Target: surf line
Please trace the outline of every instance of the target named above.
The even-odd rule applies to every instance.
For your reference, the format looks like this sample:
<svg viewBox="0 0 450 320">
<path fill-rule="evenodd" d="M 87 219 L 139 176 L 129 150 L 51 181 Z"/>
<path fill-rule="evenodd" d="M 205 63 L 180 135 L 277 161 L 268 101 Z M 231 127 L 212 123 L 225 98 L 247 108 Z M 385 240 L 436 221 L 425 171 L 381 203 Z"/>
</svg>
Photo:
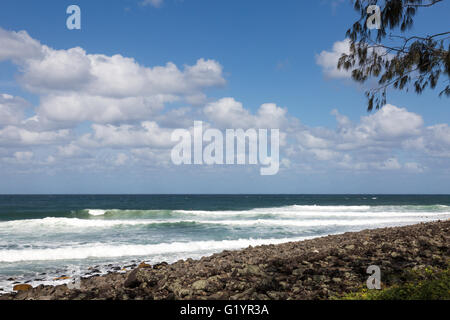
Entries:
<svg viewBox="0 0 450 320">
<path fill-rule="evenodd" d="M 217 129 L 209 128 L 203 132 L 203 121 L 195 121 L 193 129 L 193 138 L 190 131 L 186 129 L 177 129 L 172 132 L 171 138 L 172 142 L 179 142 L 173 148 L 171 154 L 172 162 L 176 165 L 189 165 L 193 164 L 198 165 L 235 165 L 233 164 L 242 165 L 261 165 L 260 172 L 261 175 L 276 175 L 279 170 L 279 163 L 280 158 L 279 154 L 280 134 L 279 129 L 270 129 L 270 157 L 268 150 L 269 146 L 268 139 L 268 129 L 257 129 L 251 128 L 244 131 L 244 129 L 225 129 L 225 138 L 223 132 Z M 192 148 L 193 150 L 193 162 L 192 159 Z M 248 164 L 247 161 L 247 153 L 248 155 Z M 204 147 L 204 143 L 208 144 Z"/>
</svg>

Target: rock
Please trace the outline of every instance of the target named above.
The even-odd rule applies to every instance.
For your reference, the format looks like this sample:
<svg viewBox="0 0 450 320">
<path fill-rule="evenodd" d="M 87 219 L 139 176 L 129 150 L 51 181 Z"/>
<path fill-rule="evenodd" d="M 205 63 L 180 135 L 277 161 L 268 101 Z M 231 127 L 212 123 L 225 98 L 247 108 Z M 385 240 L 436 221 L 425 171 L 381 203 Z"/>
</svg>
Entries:
<svg viewBox="0 0 450 320">
<path fill-rule="evenodd" d="M 33 287 L 31 285 L 27 284 L 18 284 L 19 285 L 15 285 L 13 288 L 14 291 L 27 291 L 32 289 Z"/>
<path fill-rule="evenodd" d="M 178 293 L 181 298 L 183 298 L 187 296 L 191 295 L 192 291 L 191 293 L 191 290 L 187 289 L 180 289 Z"/>
<path fill-rule="evenodd" d="M 245 275 L 249 275 L 258 276 L 263 274 L 259 266 L 255 265 L 249 265 L 243 269 L 241 273 L 241 274 Z"/>
<path fill-rule="evenodd" d="M 138 267 L 139 268 L 152 268 L 152 266 L 144 262 L 141 262 Z"/>
<path fill-rule="evenodd" d="M 130 272 L 130 273 L 124 282 L 124 287 L 129 288 L 135 288 L 143 284 L 151 286 L 151 287 L 157 285 L 159 280 L 160 280 L 150 269 L 146 268 L 137 268 Z M 116 274 L 112 274 L 113 277 Z"/>
<path fill-rule="evenodd" d="M 158 264 L 156 264 L 154 265 L 154 269 L 158 270 L 166 266 L 168 266 L 168 263 L 166 262 L 162 262 Z"/>
<path fill-rule="evenodd" d="M 61 280 L 67 280 L 71 278 L 67 276 L 62 276 L 60 277 L 55 278 L 52 280 L 56 281 Z"/>
<path fill-rule="evenodd" d="M 355 249 L 355 245 L 347 245 L 345 248 L 345 249 L 350 250 L 354 250 Z"/>
<path fill-rule="evenodd" d="M 322 275 L 313 275 L 313 280 L 318 283 L 319 283 L 323 282 L 326 278 L 326 276 Z"/>
<path fill-rule="evenodd" d="M 241 293 L 234 295 L 230 297 L 230 300 L 249 300 L 249 297 L 256 291 L 252 288 L 249 289 Z"/>
<path fill-rule="evenodd" d="M 284 292 L 280 292 L 270 291 L 266 293 L 268 297 L 274 300 L 280 300 L 285 299 L 286 295 Z"/>
<path fill-rule="evenodd" d="M 124 283 L 124 287 L 129 288 L 134 288 L 138 286 L 139 286 L 140 283 L 136 276 L 139 269 L 134 269 L 128 276 Z"/>
<path fill-rule="evenodd" d="M 202 291 L 206 290 L 206 289 L 208 285 L 208 281 L 206 280 L 198 280 L 192 284 L 192 289 L 197 290 L 202 290 Z"/>
<path fill-rule="evenodd" d="M 292 273 L 295 276 L 302 276 L 305 270 L 306 269 L 300 268 L 296 268 L 298 269 L 294 269 Z"/>
</svg>

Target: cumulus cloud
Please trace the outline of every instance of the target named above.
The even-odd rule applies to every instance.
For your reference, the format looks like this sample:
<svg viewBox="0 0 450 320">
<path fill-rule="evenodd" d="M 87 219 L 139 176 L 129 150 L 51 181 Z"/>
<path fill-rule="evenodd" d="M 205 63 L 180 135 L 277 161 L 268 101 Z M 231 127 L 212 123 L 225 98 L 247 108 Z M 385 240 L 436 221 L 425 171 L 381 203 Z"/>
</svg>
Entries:
<svg viewBox="0 0 450 320">
<path fill-rule="evenodd" d="M 362 118 L 359 124 L 354 125 L 348 122 L 344 122 L 338 113 L 335 113 L 340 122 L 339 133 L 339 139 L 336 141 L 337 149 L 348 150 L 364 147 L 388 147 L 399 144 L 406 138 L 416 136 L 420 134 L 423 126 L 423 120 L 421 116 L 417 114 L 409 112 L 404 108 L 400 108 L 388 104 L 375 113 Z"/>
<path fill-rule="evenodd" d="M 29 151 L 18 151 L 20 152 L 15 152 L 14 155 L 15 159 L 20 162 L 26 162 L 30 161 L 33 157 L 34 156 L 33 152 Z"/>
<path fill-rule="evenodd" d="M 352 69 L 346 70 L 342 68 L 338 69 L 337 67 L 339 60 L 343 54 L 350 54 L 350 46 L 351 42 L 350 39 L 344 39 L 344 40 L 335 42 L 332 47 L 331 51 L 324 50 L 320 53 L 316 55 L 316 63 L 322 67 L 323 74 L 328 78 L 335 79 L 350 79 L 352 75 Z M 382 48 L 372 48 L 368 50 L 370 55 L 374 51 L 380 54 L 386 53 L 386 50 Z"/>
<path fill-rule="evenodd" d="M 295 138 L 295 147 L 290 150 L 290 158 L 296 157 L 311 162 L 318 160 L 332 166 L 353 170 L 406 170 L 423 173 L 425 166 L 410 159 L 403 162 L 398 157 L 412 149 L 421 150 L 420 154 L 411 152 L 409 156 L 421 158 L 424 153 L 433 151 L 441 156 L 445 156 L 444 149 L 437 146 L 443 146 L 447 137 L 447 125 L 441 125 L 430 127 L 425 127 L 422 117 L 416 113 L 410 112 L 405 108 L 401 108 L 388 104 L 376 112 L 367 116 L 362 117 L 358 123 L 354 123 L 334 109 L 332 113 L 336 117 L 337 125 L 336 130 L 326 128 L 301 126 L 294 130 L 292 134 Z"/>
<path fill-rule="evenodd" d="M 226 83 L 223 74 L 223 68 L 217 61 L 200 58 L 192 65 L 185 65 L 182 69 L 170 62 L 163 66 L 148 67 L 141 65 L 133 59 L 118 54 L 111 56 L 99 54 L 90 54 L 78 47 L 65 50 L 56 50 L 44 45 L 33 39 L 25 32 L 11 32 L 0 29 L 0 60 L 9 60 L 18 65 L 21 73 L 20 82 L 26 89 L 41 96 L 41 103 L 36 110 L 37 116 L 30 120 L 40 122 L 40 126 L 52 127 L 52 122 L 57 122 L 61 125 L 72 126 L 79 122 L 90 121 L 103 123 L 124 122 L 150 117 L 169 103 L 180 100 L 197 101 L 205 100 L 204 90 L 211 87 L 222 86 Z"/>
<path fill-rule="evenodd" d="M 130 97 L 122 98 L 115 98 L 100 96 L 96 96 L 77 94 L 69 94 L 67 95 L 54 95 L 44 96 L 41 100 L 41 104 L 38 111 L 39 117 L 51 122 L 56 122 L 61 125 L 68 125 L 86 121 L 91 121 L 99 123 L 105 123 L 124 122 L 152 117 L 156 112 L 164 108 L 164 103 L 176 101 L 177 97 L 171 96 Z M 35 119 L 29 119 L 36 121 L 40 121 Z"/>
<path fill-rule="evenodd" d="M 331 51 L 324 50 L 320 54 L 316 55 L 316 62 L 320 67 L 321 65 L 324 75 L 330 78 L 351 78 L 351 70 L 347 70 L 341 69 L 340 71 L 337 67 L 338 62 L 342 54 L 350 54 L 350 39 L 346 39 L 342 41 L 338 41 L 334 43 Z"/>
<path fill-rule="evenodd" d="M 60 146 L 58 146 L 58 156 L 62 157 L 63 158 L 69 158 L 73 159 L 86 157 L 90 154 L 84 149 L 77 145 L 73 142 L 69 143 L 71 144 Z"/>
<path fill-rule="evenodd" d="M 118 153 L 115 158 L 114 163 L 116 166 L 121 166 L 125 165 L 128 161 L 128 159 L 129 159 L 127 155 L 123 153 Z"/>
<path fill-rule="evenodd" d="M 287 109 L 279 107 L 275 104 L 271 103 L 267 103 L 260 106 L 260 107 L 254 115 L 244 108 L 242 103 L 237 101 L 233 98 L 224 98 L 217 101 L 207 104 L 203 110 L 208 119 L 221 128 L 274 128 L 278 129 L 283 128 L 287 121 L 286 115 L 287 113 Z"/>
<path fill-rule="evenodd" d="M 48 131 L 31 131 L 24 128 L 19 127 L 15 126 L 8 126 L 0 130 L 0 145 L 6 146 L 27 145 L 47 145 L 57 143 L 59 143 L 68 139 L 70 135 L 70 131 L 65 129 L 64 130 Z"/>
<path fill-rule="evenodd" d="M 436 161 L 447 168 L 450 157 L 450 127 L 447 123 L 425 126 L 421 116 L 404 108 L 388 104 L 373 113 L 353 121 L 337 110 L 331 111 L 336 120 L 336 129 L 325 127 L 310 127 L 288 114 L 288 110 L 273 103 L 263 103 L 254 112 L 232 97 L 211 100 L 206 94 L 206 89 L 226 84 L 222 66 L 218 61 L 199 58 L 193 65 L 178 66 L 170 62 L 160 66 L 143 66 L 133 59 L 119 55 L 90 54 L 81 48 L 58 50 L 50 48 L 33 39 L 25 32 L 13 32 L 0 29 L 0 61 L 9 60 L 18 66 L 19 82 L 24 89 L 36 94 L 40 98 L 33 115 L 31 106 L 25 99 L 4 93 L 0 95 L 0 154 L 3 164 L 32 164 L 55 168 L 68 162 L 79 171 L 92 170 L 107 166 L 118 166 L 171 167 L 170 151 L 174 143 L 170 140 L 174 128 L 186 128 L 191 130 L 194 120 L 204 120 L 205 127 L 224 129 L 230 128 L 280 129 L 281 161 L 283 170 L 324 171 L 335 169 L 352 171 L 376 170 L 388 172 L 400 171 L 422 173 L 431 169 Z M 338 58 L 348 45 L 348 41 L 337 42 L 331 52 L 323 52 L 317 56 L 317 61 L 329 77 L 346 78 L 349 74 L 337 73 L 335 68 Z M 179 103 L 169 108 L 170 103 Z"/>
<path fill-rule="evenodd" d="M 437 125 L 429 126 L 424 129 L 421 135 L 404 141 L 403 145 L 406 149 L 410 149 L 422 152 L 431 156 L 438 157 L 450 157 L 450 127 L 446 124 L 439 124 Z"/>
<path fill-rule="evenodd" d="M 12 60 L 16 63 L 22 63 L 27 60 L 31 58 L 42 57 L 43 53 L 41 44 L 37 40 L 33 39 L 29 36 L 27 32 L 23 31 L 18 32 L 12 31 L 8 31 L 0 28 L 0 61 L 7 60 Z"/>
<path fill-rule="evenodd" d="M 93 133 L 87 134 L 82 137 L 79 142 L 84 146 L 89 147 L 112 147 L 119 148 L 134 147 L 149 146 L 163 148 L 169 148 L 174 144 L 171 140 L 172 129 L 160 128 L 156 122 L 150 121 L 145 121 L 138 125 L 118 125 L 120 126 L 95 124 L 92 125 Z"/>
<path fill-rule="evenodd" d="M 8 94 L 0 94 L 0 127 L 6 125 L 16 125 L 20 123 L 24 118 L 24 110 L 29 107 L 29 103 L 22 98 L 13 96 Z"/>
</svg>

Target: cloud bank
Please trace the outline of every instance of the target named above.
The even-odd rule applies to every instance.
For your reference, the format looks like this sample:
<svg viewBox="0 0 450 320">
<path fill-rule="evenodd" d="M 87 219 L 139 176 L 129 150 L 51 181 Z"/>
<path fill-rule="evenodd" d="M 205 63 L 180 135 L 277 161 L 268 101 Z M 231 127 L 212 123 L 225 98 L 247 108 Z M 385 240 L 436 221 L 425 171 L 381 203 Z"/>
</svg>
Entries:
<svg viewBox="0 0 450 320">
<path fill-rule="evenodd" d="M 223 66 L 217 61 L 200 57 L 194 64 L 178 66 L 171 62 L 161 66 L 146 66 L 129 57 L 118 55 L 91 54 L 79 47 L 63 50 L 51 48 L 30 37 L 26 31 L 17 32 L 0 29 L 0 61 L 9 61 L 15 65 L 19 73 L 17 80 L 23 89 L 37 96 L 40 103 L 33 105 L 22 97 L 14 96 L 7 92 L 0 92 L 0 166 L 4 172 L 23 172 L 25 167 L 44 172 L 70 170 L 84 172 L 106 171 L 116 167 L 170 168 L 171 132 L 176 128 L 191 129 L 194 120 L 202 120 L 208 126 L 220 129 L 235 128 L 276 128 L 281 130 L 281 162 L 283 170 L 291 173 L 336 170 L 356 172 L 372 171 L 422 173 L 432 170 L 447 171 L 450 157 L 450 127 L 445 123 L 425 126 L 422 116 L 409 111 L 403 106 L 386 105 L 381 109 L 354 122 L 337 110 L 331 111 L 337 122 L 334 128 L 308 126 L 289 114 L 288 109 L 270 101 L 263 103 L 252 112 L 250 107 L 232 97 L 214 98 L 208 97 L 208 89 L 226 86 Z M 349 78 L 349 73 L 334 69 L 338 58 L 348 47 L 348 40 L 335 43 L 331 52 L 324 51 L 316 56 L 316 62 L 322 67 L 326 76 L 336 78 Z M 162 1 L 145 1 L 153 5 L 160 5 Z"/>
</svg>

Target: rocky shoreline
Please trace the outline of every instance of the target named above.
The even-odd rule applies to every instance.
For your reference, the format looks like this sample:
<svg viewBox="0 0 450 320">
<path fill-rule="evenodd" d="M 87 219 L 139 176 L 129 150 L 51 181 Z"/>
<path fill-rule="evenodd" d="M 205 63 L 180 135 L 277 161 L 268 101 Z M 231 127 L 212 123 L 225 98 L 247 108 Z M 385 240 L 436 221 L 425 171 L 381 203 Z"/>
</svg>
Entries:
<svg viewBox="0 0 450 320">
<path fill-rule="evenodd" d="M 153 266 L 143 263 L 136 268 L 125 273 L 114 273 L 82 279 L 80 289 L 69 289 L 66 285 L 50 286 L 41 285 L 35 288 L 25 284 L 16 288 L 17 292 L 0 296 L 0 300 L 157 300 L 185 299 L 242 300 L 328 299 L 338 297 L 344 293 L 353 292 L 365 286 L 368 275 L 365 271 L 369 265 L 376 265 L 380 267 L 383 286 L 402 282 L 402 272 L 407 269 L 423 269 L 427 267 L 448 268 L 450 261 L 450 220 L 399 227 L 367 230 L 277 245 L 258 246 L 236 251 L 227 251 L 197 260 L 181 260 L 173 264 L 161 263 Z"/>
</svg>

